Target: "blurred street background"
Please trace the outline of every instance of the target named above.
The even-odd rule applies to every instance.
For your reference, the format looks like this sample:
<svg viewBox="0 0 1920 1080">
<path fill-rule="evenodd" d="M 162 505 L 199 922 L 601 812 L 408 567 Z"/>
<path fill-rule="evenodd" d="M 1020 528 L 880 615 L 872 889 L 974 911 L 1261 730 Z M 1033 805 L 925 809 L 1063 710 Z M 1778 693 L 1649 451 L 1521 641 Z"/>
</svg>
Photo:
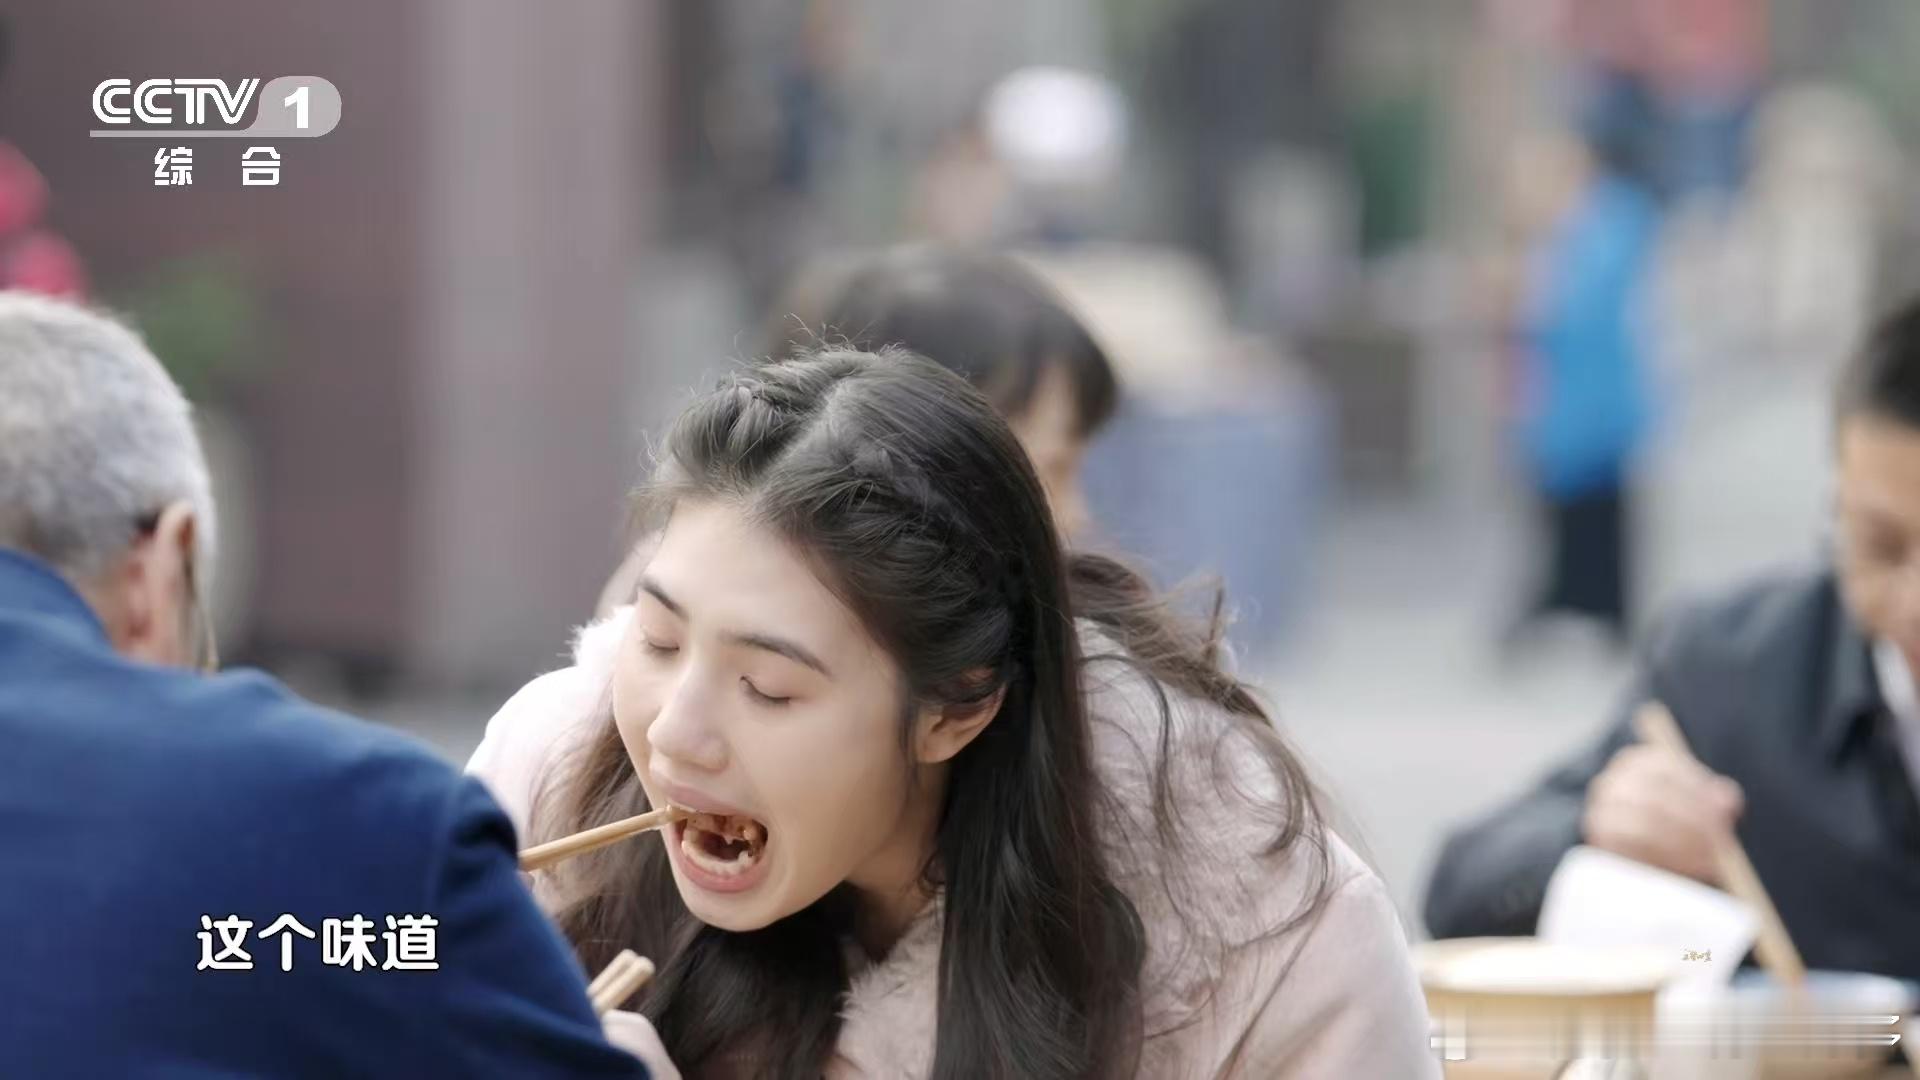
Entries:
<svg viewBox="0 0 1920 1080">
<path fill-rule="evenodd" d="M 216 611 L 226 657 L 265 667 L 322 701 L 417 732 L 458 761 L 514 687 L 556 665 L 623 549 L 623 494 L 639 478 L 648 439 L 694 387 L 803 318 L 807 266 L 902 239 L 1013 248 L 1059 286 L 1116 358 L 1128 400 L 1087 467 L 1101 545 L 1132 553 L 1166 583 L 1217 575 L 1236 610 L 1236 663 L 1265 690 L 1418 928 L 1415 903 L 1443 829 L 1512 791 L 1600 726 L 1628 669 L 1620 641 L 1673 601 L 1818 552 L 1826 530 L 1826 381 L 1876 311 L 1920 284 L 1920 7 L 1907 0 L 790 0 L 355 0 L 303 5 L 227 1 L 0 0 L 0 282 L 83 293 L 134 318 L 201 408 L 223 519 Z M 192 187 L 156 186 L 148 143 L 89 139 L 91 89 L 104 78 L 324 75 L 344 98 L 338 130 L 284 150 L 281 184 L 246 188 L 212 157 Z M 1615 620 L 1533 609 L 1550 549 L 1542 507 L 1562 499 L 1553 468 L 1570 440 L 1607 456 L 1625 514 L 1623 613 Z M 1583 364 L 1608 390 L 1547 402 L 1554 364 Z M 1562 356 L 1557 319 L 1618 346 Z M 1582 299 L 1591 266 L 1632 303 Z"/>
</svg>

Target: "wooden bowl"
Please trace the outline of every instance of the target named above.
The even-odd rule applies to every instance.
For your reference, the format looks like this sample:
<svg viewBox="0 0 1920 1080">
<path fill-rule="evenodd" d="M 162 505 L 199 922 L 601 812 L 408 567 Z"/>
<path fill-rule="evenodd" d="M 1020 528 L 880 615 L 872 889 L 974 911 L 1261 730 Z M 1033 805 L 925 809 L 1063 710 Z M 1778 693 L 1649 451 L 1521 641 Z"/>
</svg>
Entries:
<svg viewBox="0 0 1920 1080">
<path fill-rule="evenodd" d="M 1582 948 L 1551 944 L 1530 938 L 1475 938 L 1424 943 L 1414 948 L 1415 961 L 1435 1026 L 1448 1080 L 1550 1080 L 1573 1058 L 1588 1055 L 1642 1059 L 1651 1052 L 1657 992 L 1673 975 L 1677 960 L 1662 949 Z"/>
</svg>

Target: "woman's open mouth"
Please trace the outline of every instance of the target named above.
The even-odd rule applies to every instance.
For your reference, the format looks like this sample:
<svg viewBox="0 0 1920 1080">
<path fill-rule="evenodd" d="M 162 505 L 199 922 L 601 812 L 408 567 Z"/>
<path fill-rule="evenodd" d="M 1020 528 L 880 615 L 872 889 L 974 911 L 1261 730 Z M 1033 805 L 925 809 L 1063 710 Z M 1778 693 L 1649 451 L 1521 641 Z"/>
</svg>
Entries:
<svg viewBox="0 0 1920 1080">
<path fill-rule="evenodd" d="M 768 833 L 763 823 L 745 815 L 695 813 L 674 826 L 668 841 L 689 877 L 698 885 L 711 891 L 729 892 L 742 890 L 757 882 L 766 852 Z"/>
</svg>

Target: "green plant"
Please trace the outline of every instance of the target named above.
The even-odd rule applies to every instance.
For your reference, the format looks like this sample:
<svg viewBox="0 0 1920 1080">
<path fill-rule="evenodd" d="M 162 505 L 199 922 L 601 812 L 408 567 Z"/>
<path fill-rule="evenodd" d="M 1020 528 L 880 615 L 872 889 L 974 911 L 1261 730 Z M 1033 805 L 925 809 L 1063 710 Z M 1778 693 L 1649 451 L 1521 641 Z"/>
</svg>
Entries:
<svg viewBox="0 0 1920 1080">
<path fill-rule="evenodd" d="M 261 302 L 253 274 L 242 258 L 229 252 L 205 252 L 163 263 L 120 299 L 117 307 L 129 317 L 191 400 L 205 402 L 222 396 L 263 367 Z"/>
</svg>

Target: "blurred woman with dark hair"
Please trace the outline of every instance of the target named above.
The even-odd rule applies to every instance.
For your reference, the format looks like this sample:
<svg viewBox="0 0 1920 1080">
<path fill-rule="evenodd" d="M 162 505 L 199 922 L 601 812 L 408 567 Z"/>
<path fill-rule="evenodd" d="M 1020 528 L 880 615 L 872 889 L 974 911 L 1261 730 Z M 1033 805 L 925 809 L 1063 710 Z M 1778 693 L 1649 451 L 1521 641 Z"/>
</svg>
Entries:
<svg viewBox="0 0 1920 1080">
<path fill-rule="evenodd" d="M 1080 475 L 1088 445 L 1118 407 L 1120 388 L 1106 352 L 1050 285 L 1010 256 L 946 248 L 907 246 L 862 256 L 821 258 L 796 274 L 777 310 L 766 353 L 778 361 L 827 343 L 872 349 L 897 345 L 957 373 L 980 390 L 1007 421 L 1041 479 L 1058 528 L 1071 541 L 1091 524 Z M 602 616 L 633 599 L 637 576 L 653 538 L 645 535 L 602 590 L 595 612 Z"/>
<path fill-rule="evenodd" d="M 947 249 L 910 247 L 891 250 L 848 268 L 820 321 L 817 336 L 826 342 L 867 349 L 900 346 L 952 370 L 977 387 L 1008 422 L 1039 473 L 1060 529 L 1071 538 L 1089 524 L 1080 475 L 1086 447 L 1117 407 L 1119 387 L 1106 352 L 1048 284 L 1009 256 Z M 799 342 L 788 336 L 785 355 Z"/>
</svg>

